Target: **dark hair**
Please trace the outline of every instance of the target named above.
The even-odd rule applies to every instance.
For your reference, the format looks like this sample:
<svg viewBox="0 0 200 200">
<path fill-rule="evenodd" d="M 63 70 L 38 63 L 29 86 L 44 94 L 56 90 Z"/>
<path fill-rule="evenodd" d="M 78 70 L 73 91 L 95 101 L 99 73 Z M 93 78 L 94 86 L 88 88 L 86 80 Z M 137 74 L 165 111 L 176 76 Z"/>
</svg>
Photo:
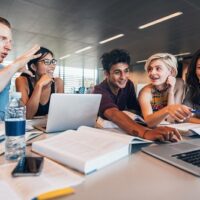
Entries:
<svg viewBox="0 0 200 200">
<path fill-rule="evenodd" d="M 131 61 L 129 53 L 125 50 L 121 49 L 115 49 L 107 53 L 105 53 L 101 56 L 101 60 L 103 67 L 103 69 L 109 73 L 110 69 L 111 69 L 112 65 L 119 63 L 125 63 L 129 65 L 130 65 L 130 59 Z"/>
<path fill-rule="evenodd" d="M 54 54 L 48 49 L 44 47 L 40 47 L 40 49 L 34 54 L 36 55 L 37 54 L 41 54 L 41 56 L 35 59 L 31 60 L 27 63 L 29 71 L 30 70 L 34 75 L 35 73 L 35 72 L 31 67 L 32 64 L 36 64 L 37 62 L 43 58 L 48 54 L 51 54 L 54 58 Z"/>
<path fill-rule="evenodd" d="M 200 57 L 200 49 L 196 51 L 192 58 L 190 65 L 189 65 L 186 77 L 186 82 L 191 91 L 191 100 L 193 104 L 200 104 L 199 100 L 200 98 L 200 85 L 199 80 L 196 74 L 196 65 L 197 61 Z"/>
<path fill-rule="evenodd" d="M 10 28 L 11 28 L 11 26 L 10 22 L 6 19 L 2 17 L 0 17 L 0 23 L 4 24 L 5 25 Z"/>
</svg>

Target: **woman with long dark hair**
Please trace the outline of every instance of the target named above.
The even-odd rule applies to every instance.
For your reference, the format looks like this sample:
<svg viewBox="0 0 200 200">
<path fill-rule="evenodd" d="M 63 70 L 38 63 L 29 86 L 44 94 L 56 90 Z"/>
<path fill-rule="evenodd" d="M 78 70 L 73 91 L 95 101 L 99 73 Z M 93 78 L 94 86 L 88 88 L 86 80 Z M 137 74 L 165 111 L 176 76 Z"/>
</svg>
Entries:
<svg viewBox="0 0 200 200">
<path fill-rule="evenodd" d="M 50 101 L 50 97 L 52 93 L 63 93 L 64 91 L 64 87 L 63 80 L 58 77 L 53 77 L 53 75 L 56 65 L 57 62 L 53 54 L 49 49 L 42 47 L 35 53 L 37 54 L 41 54 L 41 56 L 28 62 L 28 66 L 29 70 L 33 73 L 33 77 L 24 73 L 19 77 L 16 80 L 16 90 L 22 93 L 22 100 L 25 105 L 27 110 L 26 113 L 27 118 L 30 119 L 34 117 L 35 116 L 40 116 L 48 114 L 49 105 Z"/>
<path fill-rule="evenodd" d="M 200 48 L 193 56 L 189 67 L 188 68 L 188 69 L 186 77 L 186 85 L 187 83 L 186 91 L 186 95 L 184 100 L 183 103 L 184 104 L 194 109 L 193 112 L 194 112 L 194 116 L 189 119 L 188 121 L 194 123 L 200 123 Z"/>
</svg>

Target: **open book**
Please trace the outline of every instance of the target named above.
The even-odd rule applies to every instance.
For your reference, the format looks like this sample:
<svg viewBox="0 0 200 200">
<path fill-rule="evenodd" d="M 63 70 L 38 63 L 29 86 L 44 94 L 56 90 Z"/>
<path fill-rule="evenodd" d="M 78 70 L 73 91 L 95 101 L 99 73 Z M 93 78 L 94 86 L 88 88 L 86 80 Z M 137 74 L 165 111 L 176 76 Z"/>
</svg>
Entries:
<svg viewBox="0 0 200 200">
<path fill-rule="evenodd" d="M 79 175 L 64 167 L 50 160 L 46 159 L 45 158 L 43 168 L 41 174 L 38 176 L 17 177 L 13 178 L 11 175 L 11 173 L 14 168 L 16 164 L 16 163 L 1 165 L 0 168 L 1 173 L 0 174 L 0 199 L 5 200 L 11 200 L 9 199 L 18 200 L 23 200 L 32 199 L 37 196 L 44 193 L 55 190 L 68 187 L 70 186 L 74 186 L 83 182 L 84 178 L 80 175 Z"/>
<path fill-rule="evenodd" d="M 122 158 L 126 156 L 130 153 L 130 144 L 146 143 L 150 143 L 152 141 L 145 140 L 135 137 L 127 135 L 99 129 L 82 126 L 77 131 L 71 130 L 66 131 L 61 133 L 57 135 L 44 140 L 33 142 L 32 147 L 32 151 L 33 151 L 47 157 L 51 158 L 51 159 L 68 166 L 82 172 L 83 173 L 88 174 L 101 168 Z"/>
<path fill-rule="evenodd" d="M 183 135 L 187 136 L 200 135 L 200 124 L 190 123 L 177 123 L 173 124 L 166 124 L 165 126 L 171 127 L 179 130 Z"/>
</svg>

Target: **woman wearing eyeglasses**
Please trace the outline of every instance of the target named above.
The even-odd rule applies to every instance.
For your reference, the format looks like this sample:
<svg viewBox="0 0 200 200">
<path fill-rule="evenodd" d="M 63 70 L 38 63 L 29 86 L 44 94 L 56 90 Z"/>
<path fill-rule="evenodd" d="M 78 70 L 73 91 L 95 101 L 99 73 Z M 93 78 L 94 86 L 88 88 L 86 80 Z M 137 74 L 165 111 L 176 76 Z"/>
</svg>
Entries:
<svg viewBox="0 0 200 200">
<path fill-rule="evenodd" d="M 28 69 L 32 72 L 33 76 L 28 75 L 23 73 L 23 74 L 16 79 L 16 89 L 17 91 L 22 93 L 22 100 L 23 102 L 26 106 L 26 115 L 27 119 L 31 119 L 35 116 L 40 116 L 48 114 L 49 105 L 50 101 L 50 97 L 52 93 L 63 93 L 64 91 L 64 85 L 63 80 L 58 77 L 54 78 L 53 75 L 56 65 L 57 61 L 54 58 L 54 57 L 53 53 L 49 50 L 43 47 L 41 47 L 39 51 L 35 53 L 37 54 L 41 54 L 41 56 L 35 59 L 31 60 L 28 64 Z"/>
</svg>

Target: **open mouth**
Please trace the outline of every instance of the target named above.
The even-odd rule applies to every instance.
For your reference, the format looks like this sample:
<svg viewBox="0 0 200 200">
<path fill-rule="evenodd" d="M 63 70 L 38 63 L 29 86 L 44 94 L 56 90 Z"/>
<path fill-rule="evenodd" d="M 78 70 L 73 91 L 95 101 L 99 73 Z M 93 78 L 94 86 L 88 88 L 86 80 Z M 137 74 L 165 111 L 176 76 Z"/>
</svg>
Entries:
<svg viewBox="0 0 200 200">
<path fill-rule="evenodd" d="M 150 77 L 151 81 L 154 81 L 152 82 L 159 80 L 161 78 L 157 77 Z"/>
<path fill-rule="evenodd" d="M 123 81 L 119 82 L 119 84 L 123 85 L 126 84 L 127 81 Z"/>
<path fill-rule="evenodd" d="M 4 58 L 9 54 L 6 53 L 1 53 L 1 57 Z"/>
</svg>

